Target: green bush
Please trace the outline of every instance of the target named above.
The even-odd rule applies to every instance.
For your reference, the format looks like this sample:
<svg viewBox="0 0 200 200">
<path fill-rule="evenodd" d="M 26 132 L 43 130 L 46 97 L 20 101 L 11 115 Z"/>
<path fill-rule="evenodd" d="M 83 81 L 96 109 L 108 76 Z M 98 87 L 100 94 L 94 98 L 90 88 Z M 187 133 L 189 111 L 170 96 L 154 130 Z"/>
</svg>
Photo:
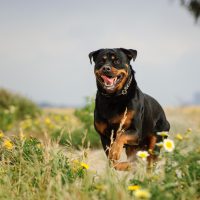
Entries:
<svg viewBox="0 0 200 200">
<path fill-rule="evenodd" d="M 75 116 L 82 122 L 83 126 L 75 129 L 71 134 L 67 131 L 66 130 L 58 129 L 54 130 L 51 136 L 53 140 L 59 141 L 60 144 L 65 145 L 69 144 L 77 149 L 80 149 L 80 147 L 84 147 L 86 148 L 89 144 L 91 148 L 99 148 L 101 145 L 99 136 L 95 130 L 94 127 L 93 117 L 94 107 L 94 99 L 92 98 L 87 98 L 87 102 L 85 106 L 83 108 L 77 109 L 75 111 Z"/>
<path fill-rule="evenodd" d="M 25 119 L 27 116 L 33 118 L 37 116 L 41 111 L 39 107 L 29 99 L 17 94 L 15 94 L 11 92 L 4 89 L 0 89 L 0 129 L 4 130 L 5 131 L 11 129 L 14 122 L 18 120 Z"/>
<path fill-rule="evenodd" d="M 101 146 L 100 139 L 99 135 L 97 133 L 94 128 L 94 113 L 95 103 L 94 98 L 89 98 L 89 96 L 86 100 L 87 103 L 86 104 L 83 108 L 77 109 L 75 112 L 75 116 L 80 119 L 80 120 L 84 125 L 84 129 L 87 131 L 86 142 L 90 142 L 90 146 L 93 148 L 97 148 Z M 73 135 L 72 133 L 72 138 L 78 139 L 80 142 L 80 140 L 83 136 L 84 132 L 82 129 L 77 129 Z"/>
</svg>

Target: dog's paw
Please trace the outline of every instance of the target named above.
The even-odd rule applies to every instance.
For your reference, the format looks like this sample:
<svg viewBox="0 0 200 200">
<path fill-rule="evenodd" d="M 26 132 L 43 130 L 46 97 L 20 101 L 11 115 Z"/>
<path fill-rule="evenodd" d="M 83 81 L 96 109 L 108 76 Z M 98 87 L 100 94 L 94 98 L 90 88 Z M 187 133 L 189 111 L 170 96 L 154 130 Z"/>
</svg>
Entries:
<svg viewBox="0 0 200 200">
<path fill-rule="evenodd" d="M 120 143 L 115 141 L 112 145 L 109 152 L 108 158 L 111 160 L 119 160 L 123 149 L 123 143 Z"/>
</svg>

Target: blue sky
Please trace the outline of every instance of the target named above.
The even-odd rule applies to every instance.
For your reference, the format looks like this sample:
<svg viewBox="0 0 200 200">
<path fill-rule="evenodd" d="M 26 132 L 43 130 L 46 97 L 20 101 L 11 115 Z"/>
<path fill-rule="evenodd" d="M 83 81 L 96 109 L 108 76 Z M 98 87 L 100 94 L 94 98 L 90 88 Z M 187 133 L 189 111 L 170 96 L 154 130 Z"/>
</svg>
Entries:
<svg viewBox="0 0 200 200">
<path fill-rule="evenodd" d="M 148 1 L 142 0 L 127 0 L 123 1 L 119 0 L 101 1 L 94 0 L 76 1 L 64 1 L 42 0 L 28 1 L 22 0 L 14 1 L 6 1 L 0 0 L 0 87 L 4 87 L 23 94 L 37 102 L 43 102 L 45 101 L 56 104 L 75 105 L 82 105 L 84 102 L 84 97 L 95 95 L 96 91 L 96 87 L 93 72 L 93 65 L 89 65 L 88 52 L 101 48 L 123 47 L 135 49 L 139 52 L 136 60 L 132 65 L 136 72 L 136 77 L 139 87 L 145 92 L 153 96 L 163 105 L 177 105 L 191 100 L 195 92 L 200 91 L 200 28 L 199 24 L 195 24 L 194 20 L 188 11 L 181 7 L 179 1 L 163 0 Z"/>
</svg>

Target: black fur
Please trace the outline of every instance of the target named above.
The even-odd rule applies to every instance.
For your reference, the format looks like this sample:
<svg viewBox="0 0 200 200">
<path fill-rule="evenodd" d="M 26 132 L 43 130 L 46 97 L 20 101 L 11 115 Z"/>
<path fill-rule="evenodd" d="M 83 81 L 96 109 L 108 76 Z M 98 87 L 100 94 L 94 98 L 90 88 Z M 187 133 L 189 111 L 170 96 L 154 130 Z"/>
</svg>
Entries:
<svg viewBox="0 0 200 200">
<path fill-rule="evenodd" d="M 116 90 L 112 92 L 108 92 L 97 79 L 97 91 L 96 98 L 94 115 L 95 127 L 97 131 L 100 135 L 103 147 L 107 154 L 107 149 L 110 145 L 110 139 L 111 133 L 114 129 L 114 137 L 119 127 L 119 123 L 110 123 L 110 119 L 114 118 L 116 116 L 123 115 L 126 109 L 129 111 L 133 110 L 135 113 L 134 117 L 131 122 L 130 126 L 125 130 L 125 134 L 135 134 L 139 136 L 138 145 L 135 145 L 143 149 L 148 149 L 148 138 L 149 134 L 154 134 L 158 138 L 158 142 L 161 138 L 156 135 L 157 132 L 165 131 L 169 131 L 170 125 L 166 118 L 165 114 L 161 106 L 155 99 L 148 95 L 142 92 L 137 85 L 135 78 L 135 73 L 130 63 L 131 59 L 134 61 L 137 55 L 137 50 L 119 48 L 117 49 L 102 49 L 89 53 L 90 62 L 93 58 L 95 65 L 95 70 L 100 70 L 103 66 L 108 65 L 112 67 L 117 70 L 124 70 L 128 73 L 127 79 L 123 86 L 120 90 Z M 102 132 L 99 131 L 96 126 L 96 123 L 103 123 L 106 125 L 106 129 Z M 127 90 L 127 94 L 122 94 L 122 91 L 130 79 L 132 75 L 132 81 L 130 85 Z M 111 58 L 112 55 L 119 60 L 115 62 Z M 111 73 L 105 75 L 112 75 Z"/>
</svg>

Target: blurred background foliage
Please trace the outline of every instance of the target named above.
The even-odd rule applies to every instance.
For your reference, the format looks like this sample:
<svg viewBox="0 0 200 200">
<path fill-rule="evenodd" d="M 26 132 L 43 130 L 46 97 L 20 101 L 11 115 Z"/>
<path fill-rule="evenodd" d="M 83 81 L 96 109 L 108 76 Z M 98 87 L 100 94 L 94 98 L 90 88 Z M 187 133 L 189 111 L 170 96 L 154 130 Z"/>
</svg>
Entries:
<svg viewBox="0 0 200 200">
<path fill-rule="evenodd" d="M 16 94 L 4 89 L 0 89 L 0 128 L 4 130 L 8 130 L 12 128 L 13 123 L 16 121 L 22 120 L 28 117 L 34 118 L 41 114 L 42 112 L 40 108 L 33 102 L 29 99 L 18 94 Z"/>
<path fill-rule="evenodd" d="M 182 5 L 192 14 L 195 19 L 196 23 L 197 22 L 200 16 L 200 0 L 180 0 Z"/>
<path fill-rule="evenodd" d="M 100 147 L 99 135 L 95 132 L 93 122 L 94 98 L 86 98 L 86 104 L 83 108 L 72 109 L 71 112 L 66 111 L 67 109 L 60 110 L 58 109 L 48 110 L 50 109 L 42 109 L 33 102 L 27 98 L 9 91 L 5 89 L 0 89 L 0 130 L 7 132 L 9 134 L 17 134 L 21 131 L 40 138 L 44 139 L 46 134 L 53 140 L 58 142 L 62 145 L 70 145 L 78 149 L 83 146 L 85 147 L 89 146 L 92 148 L 96 148 Z"/>
</svg>

